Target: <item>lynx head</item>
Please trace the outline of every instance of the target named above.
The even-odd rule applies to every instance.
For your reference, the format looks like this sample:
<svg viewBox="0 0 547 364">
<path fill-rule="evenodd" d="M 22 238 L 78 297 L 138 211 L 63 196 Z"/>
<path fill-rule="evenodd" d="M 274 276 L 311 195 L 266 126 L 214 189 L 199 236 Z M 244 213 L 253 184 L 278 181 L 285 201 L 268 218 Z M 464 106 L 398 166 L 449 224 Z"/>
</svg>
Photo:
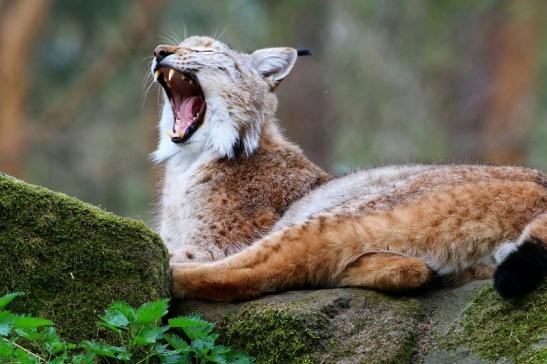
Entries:
<svg viewBox="0 0 547 364">
<path fill-rule="evenodd" d="M 232 158 L 238 154 L 246 156 L 252 155 L 259 145 L 260 132 L 265 119 L 272 118 L 277 106 L 277 100 L 272 90 L 289 74 L 297 58 L 297 51 L 292 48 L 270 48 L 257 50 L 251 54 L 238 53 L 221 42 L 208 37 L 192 36 L 177 45 L 161 45 L 155 48 L 152 69 L 155 80 L 162 86 L 164 93 L 164 105 L 160 123 L 160 143 L 152 158 L 159 163 L 177 153 L 198 154 L 209 151 L 219 158 Z"/>
</svg>

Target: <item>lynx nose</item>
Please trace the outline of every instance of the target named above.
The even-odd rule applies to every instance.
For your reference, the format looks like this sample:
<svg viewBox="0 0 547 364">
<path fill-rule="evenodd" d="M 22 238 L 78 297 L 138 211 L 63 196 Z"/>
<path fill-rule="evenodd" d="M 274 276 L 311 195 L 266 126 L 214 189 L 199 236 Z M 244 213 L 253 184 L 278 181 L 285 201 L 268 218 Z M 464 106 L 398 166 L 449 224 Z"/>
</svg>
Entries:
<svg viewBox="0 0 547 364">
<path fill-rule="evenodd" d="M 154 54 L 154 56 L 157 62 L 161 61 L 168 56 L 174 53 L 173 47 L 162 45 L 155 47 Z"/>
</svg>

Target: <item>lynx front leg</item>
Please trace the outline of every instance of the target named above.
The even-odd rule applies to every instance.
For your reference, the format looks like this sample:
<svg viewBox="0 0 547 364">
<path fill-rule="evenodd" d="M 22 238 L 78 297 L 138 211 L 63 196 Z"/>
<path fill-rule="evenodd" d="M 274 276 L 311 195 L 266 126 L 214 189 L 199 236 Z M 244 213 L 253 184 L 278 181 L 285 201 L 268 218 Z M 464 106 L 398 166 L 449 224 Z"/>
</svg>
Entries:
<svg viewBox="0 0 547 364">
<path fill-rule="evenodd" d="M 263 277 L 258 270 L 251 268 L 232 268 L 219 266 L 215 263 L 204 263 L 196 266 L 193 264 L 184 264 L 172 266 L 172 291 L 174 296 L 181 298 L 194 298 L 207 300 L 224 301 L 230 301 L 250 299 L 257 297 L 267 290 L 268 283 L 267 281 L 268 277 Z"/>
<path fill-rule="evenodd" d="M 321 218 L 274 233 L 240 252 L 217 262 L 194 265 L 172 265 L 172 291 L 175 296 L 212 300 L 227 301 L 250 299 L 265 293 L 302 287 L 335 286 L 337 278 L 347 265 L 362 254 L 362 242 L 368 234 L 360 227 L 358 219 L 347 217 L 342 220 Z"/>
<path fill-rule="evenodd" d="M 375 289 L 387 292 L 398 292 L 411 290 L 419 288 L 430 282 L 435 273 L 422 261 L 416 258 L 408 257 L 387 253 L 373 253 L 364 255 L 348 266 L 342 273 L 339 281 L 337 285 L 345 287 L 361 287 Z"/>
</svg>

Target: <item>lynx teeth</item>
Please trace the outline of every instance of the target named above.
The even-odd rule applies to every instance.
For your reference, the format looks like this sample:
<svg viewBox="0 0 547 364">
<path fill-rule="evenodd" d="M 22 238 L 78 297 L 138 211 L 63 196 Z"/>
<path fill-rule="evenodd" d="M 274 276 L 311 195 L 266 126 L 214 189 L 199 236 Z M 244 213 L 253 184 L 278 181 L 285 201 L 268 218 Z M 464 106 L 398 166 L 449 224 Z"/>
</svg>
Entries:
<svg viewBox="0 0 547 364">
<path fill-rule="evenodd" d="M 169 72 L 168 77 L 168 81 L 171 81 L 173 76 L 174 76 L 175 72 L 175 70 L 174 69 L 170 69 Z"/>
<path fill-rule="evenodd" d="M 160 74 L 162 73 L 158 70 L 156 70 L 154 74 L 154 81 L 157 82 Z"/>
</svg>

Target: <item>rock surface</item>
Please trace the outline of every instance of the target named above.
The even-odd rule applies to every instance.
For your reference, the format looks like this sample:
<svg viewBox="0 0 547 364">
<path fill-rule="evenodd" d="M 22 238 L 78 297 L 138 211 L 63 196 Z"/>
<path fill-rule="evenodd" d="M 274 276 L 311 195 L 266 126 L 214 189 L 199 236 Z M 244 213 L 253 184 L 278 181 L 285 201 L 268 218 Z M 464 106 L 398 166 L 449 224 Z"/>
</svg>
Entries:
<svg viewBox="0 0 547 364">
<path fill-rule="evenodd" d="M 181 302 L 178 306 L 178 313 L 200 312 L 205 318 L 217 322 L 225 343 L 231 346 L 241 348 L 257 358 L 258 363 L 283 363 L 292 362 L 305 363 L 334 362 L 343 363 L 366 362 L 406 362 L 411 359 L 420 320 L 422 315 L 422 307 L 416 299 L 408 298 L 393 299 L 375 292 L 357 289 L 331 289 L 333 290 L 297 291 L 268 296 L 248 303 L 224 305 L 194 301 Z"/>
<path fill-rule="evenodd" d="M 53 320 L 64 337 L 75 340 L 94 337 L 97 331 L 96 325 L 97 317 L 114 300 L 125 300 L 134 305 L 169 295 L 168 255 L 160 238 L 143 223 L 119 217 L 65 195 L 27 184 L 13 178 L 0 174 L 0 296 L 6 292 L 23 291 L 26 295 L 10 304 L 10 308 L 16 311 L 34 314 Z"/>
<path fill-rule="evenodd" d="M 437 345 L 431 347 L 424 361 L 428 363 L 455 362 L 535 363 L 547 363 L 547 281 L 540 289 L 522 300 L 514 301 L 502 300 L 490 285 L 479 290 L 470 296 L 471 299 L 457 319 L 453 321 L 446 333 L 441 326 L 437 326 L 434 330 Z"/>
<path fill-rule="evenodd" d="M 392 297 L 375 292 L 357 289 L 339 289 L 308 291 L 297 291 L 267 296 L 251 302 L 232 304 L 208 303 L 190 300 L 178 302 L 174 314 L 197 312 L 216 323 L 224 343 L 243 350 L 256 357 L 258 363 L 488 363 L 547 363 L 547 284 L 539 291 L 520 302 L 505 302 L 492 290 L 490 281 L 477 281 L 460 287 L 437 290 L 415 297 Z"/>
</svg>

